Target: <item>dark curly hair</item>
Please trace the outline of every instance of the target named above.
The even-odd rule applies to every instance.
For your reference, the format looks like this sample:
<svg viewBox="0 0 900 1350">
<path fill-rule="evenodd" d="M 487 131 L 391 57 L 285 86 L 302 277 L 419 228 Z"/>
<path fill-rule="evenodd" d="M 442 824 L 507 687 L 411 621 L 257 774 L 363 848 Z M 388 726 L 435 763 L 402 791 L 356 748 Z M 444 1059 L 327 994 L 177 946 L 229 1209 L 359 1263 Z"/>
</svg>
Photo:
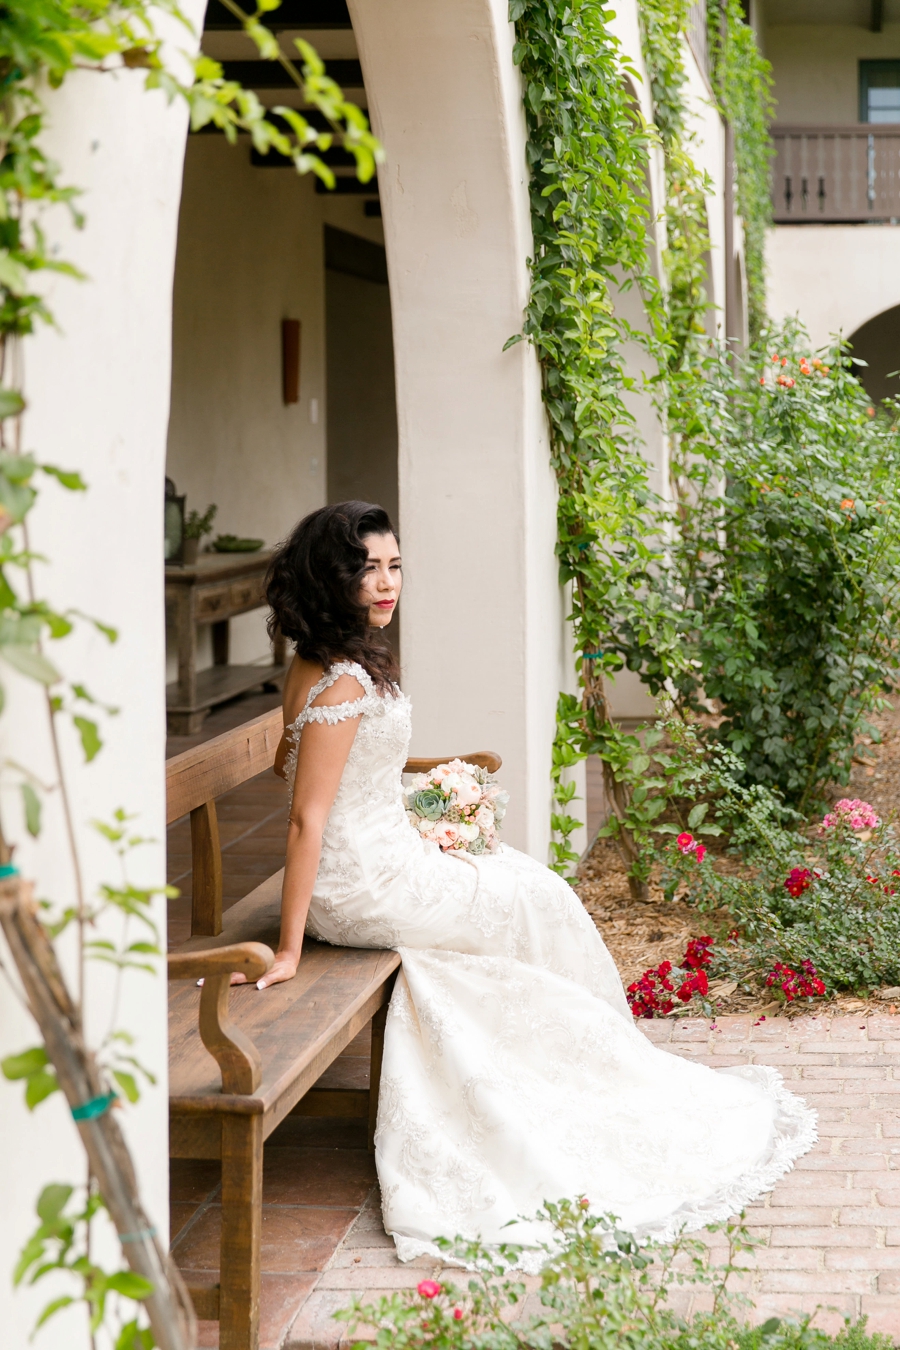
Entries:
<svg viewBox="0 0 900 1350">
<path fill-rule="evenodd" d="M 382 632 L 368 625 L 368 609 L 358 598 L 368 556 L 363 540 L 367 535 L 397 534 L 387 514 L 380 506 L 360 501 L 350 501 L 321 508 L 305 516 L 276 550 L 266 576 L 266 597 L 271 610 L 267 625 L 271 637 L 278 630 L 294 644 L 299 656 L 327 667 L 340 660 L 354 660 L 368 672 L 378 688 L 388 693 L 399 676 L 396 658 Z"/>
</svg>

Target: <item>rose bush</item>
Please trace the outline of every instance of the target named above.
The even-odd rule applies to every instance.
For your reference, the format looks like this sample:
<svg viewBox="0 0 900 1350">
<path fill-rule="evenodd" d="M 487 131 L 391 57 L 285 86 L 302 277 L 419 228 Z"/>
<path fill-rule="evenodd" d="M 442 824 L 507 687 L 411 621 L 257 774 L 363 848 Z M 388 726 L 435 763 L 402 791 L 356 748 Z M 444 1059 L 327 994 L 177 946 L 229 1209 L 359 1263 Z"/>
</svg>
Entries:
<svg viewBox="0 0 900 1350">
<path fill-rule="evenodd" d="M 770 818 L 760 817 L 758 833 L 744 832 L 739 845 L 746 866 L 739 875 L 725 874 L 670 845 L 665 857 L 663 883 L 666 895 L 679 897 L 705 912 L 717 911 L 740 925 L 742 955 L 720 953 L 715 972 L 741 978 L 782 971 L 782 978 L 765 981 L 787 998 L 820 996 L 817 981 L 831 988 L 865 990 L 884 984 L 900 984 L 900 909 L 895 898 L 900 886 L 900 852 L 892 823 L 880 820 L 869 803 L 845 799 L 805 832 L 787 830 Z"/>
<path fill-rule="evenodd" d="M 680 712 L 714 711 L 705 734 L 738 752 L 747 781 L 774 787 L 804 812 L 813 808 L 829 782 L 847 783 L 856 735 L 894 681 L 900 660 L 897 617 L 900 592 L 900 419 L 893 404 L 874 412 L 846 349 L 832 348 L 824 359 L 809 352 L 803 332 L 794 324 L 768 333 L 768 353 L 756 351 L 736 370 L 714 356 L 672 412 L 674 509 L 665 537 L 665 559 L 631 580 L 641 605 L 611 594 L 603 643 L 607 668 L 614 669 L 613 657 L 638 673 L 654 694 L 675 689 Z"/>
<path fill-rule="evenodd" d="M 671 1244 L 641 1243 L 617 1227 L 613 1217 L 591 1214 L 589 1199 L 545 1204 L 537 1217 L 545 1221 L 550 1232 L 538 1292 L 526 1304 L 526 1286 L 514 1269 L 523 1249 L 511 1243 L 490 1251 L 474 1240 L 437 1241 L 447 1257 L 469 1269 L 465 1286 L 430 1280 L 367 1305 L 358 1300 L 335 1314 L 336 1320 L 366 1330 L 352 1350 L 417 1350 L 428 1346 L 440 1350 L 828 1350 L 892 1350 L 890 1337 L 866 1334 L 864 1320 L 832 1337 L 811 1327 L 809 1316 L 796 1321 L 771 1318 L 760 1326 L 749 1326 L 738 1296 L 730 1294 L 729 1281 L 755 1243 L 740 1221 L 710 1226 L 709 1231 L 725 1234 L 727 1256 L 716 1266 L 710 1247 L 698 1237 L 681 1237 Z M 684 1317 L 667 1306 L 669 1289 L 694 1284 L 710 1309 Z"/>
</svg>

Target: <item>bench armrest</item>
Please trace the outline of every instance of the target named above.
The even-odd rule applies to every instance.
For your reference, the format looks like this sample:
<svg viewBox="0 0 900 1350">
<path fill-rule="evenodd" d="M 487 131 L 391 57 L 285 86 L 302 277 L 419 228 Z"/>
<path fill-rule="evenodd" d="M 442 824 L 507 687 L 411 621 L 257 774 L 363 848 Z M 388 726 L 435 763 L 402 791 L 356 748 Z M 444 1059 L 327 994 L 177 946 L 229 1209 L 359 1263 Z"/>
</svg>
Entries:
<svg viewBox="0 0 900 1350">
<path fill-rule="evenodd" d="M 244 973 L 248 981 L 254 981 L 270 969 L 274 961 L 274 955 L 269 947 L 257 942 L 242 942 L 204 951 L 169 954 L 168 959 L 169 979 L 204 979 L 199 1010 L 199 1031 L 202 1042 L 218 1063 L 222 1074 L 222 1091 L 231 1094 L 249 1094 L 255 1092 L 261 1080 L 262 1068 L 260 1055 L 252 1040 L 228 1018 L 231 972 Z"/>
<path fill-rule="evenodd" d="M 243 973 L 249 981 L 258 979 L 271 968 L 275 956 L 269 947 L 261 943 L 248 941 L 206 950 L 194 951 L 187 953 L 169 953 L 168 958 L 168 979 L 199 979 L 221 974 L 234 972 Z"/>
<path fill-rule="evenodd" d="M 479 751 L 466 754 L 423 757 L 412 757 L 407 760 L 403 773 L 428 773 L 438 765 L 444 763 L 448 763 L 453 757 L 486 769 L 490 774 L 498 771 L 502 764 L 501 756 L 495 752 L 487 751 Z"/>
</svg>

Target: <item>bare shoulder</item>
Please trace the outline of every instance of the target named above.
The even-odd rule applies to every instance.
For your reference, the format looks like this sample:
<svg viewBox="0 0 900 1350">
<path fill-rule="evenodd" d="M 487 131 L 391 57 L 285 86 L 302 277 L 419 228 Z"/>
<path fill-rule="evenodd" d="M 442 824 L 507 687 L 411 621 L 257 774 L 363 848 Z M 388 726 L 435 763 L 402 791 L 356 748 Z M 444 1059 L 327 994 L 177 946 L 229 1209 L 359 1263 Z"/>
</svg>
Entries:
<svg viewBox="0 0 900 1350">
<path fill-rule="evenodd" d="M 283 690 L 283 710 L 285 726 L 289 726 L 296 720 L 303 708 L 310 691 L 323 674 L 323 668 L 316 663 L 294 656 L 286 678 Z"/>
</svg>

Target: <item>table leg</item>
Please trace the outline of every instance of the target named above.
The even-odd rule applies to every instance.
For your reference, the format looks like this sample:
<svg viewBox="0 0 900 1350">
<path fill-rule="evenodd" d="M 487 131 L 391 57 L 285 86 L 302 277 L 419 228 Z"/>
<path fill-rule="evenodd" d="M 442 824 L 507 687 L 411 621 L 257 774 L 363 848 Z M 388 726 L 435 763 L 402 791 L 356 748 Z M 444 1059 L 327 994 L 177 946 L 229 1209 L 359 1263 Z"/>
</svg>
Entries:
<svg viewBox="0 0 900 1350">
<path fill-rule="evenodd" d="M 196 704 L 196 679 L 197 633 L 193 587 L 184 586 L 179 588 L 180 593 L 176 613 L 178 650 L 178 704 L 183 708 L 193 709 Z"/>
<path fill-rule="evenodd" d="M 211 625 L 212 633 L 213 661 L 216 666 L 227 666 L 229 662 L 229 620 L 225 619 L 216 622 Z"/>
<path fill-rule="evenodd" d="M 260 1263 L 263 1149 L 262 1114 L 251 1115 L 224 1115 L 222 1121 L 222 1221 L 220 1259 L 220 1279 L 219 1350 L 259 1350 Z"/>
</svg>

